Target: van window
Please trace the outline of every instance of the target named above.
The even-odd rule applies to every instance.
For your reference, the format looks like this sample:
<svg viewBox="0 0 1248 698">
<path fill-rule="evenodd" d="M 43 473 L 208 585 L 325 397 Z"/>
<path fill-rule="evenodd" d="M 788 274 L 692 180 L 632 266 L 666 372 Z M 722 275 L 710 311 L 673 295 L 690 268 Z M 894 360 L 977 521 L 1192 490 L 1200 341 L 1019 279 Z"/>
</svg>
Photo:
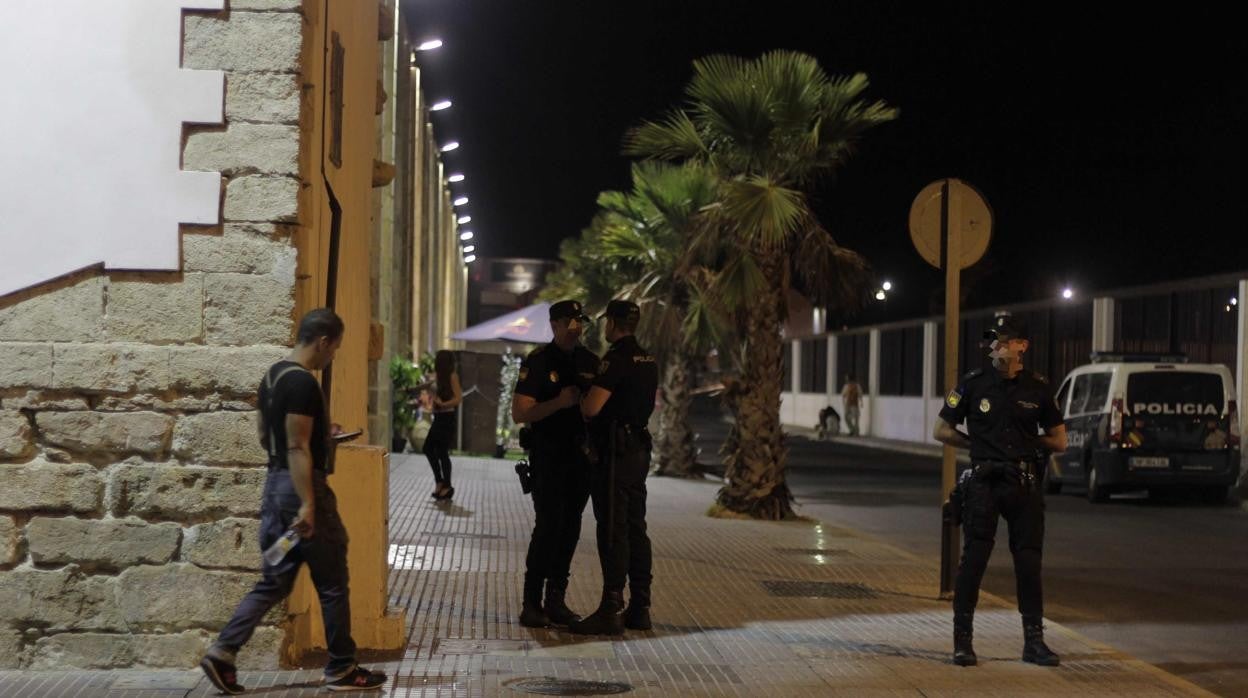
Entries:
<svg viewBox="0 0 1248 698">
<path fill-rule="evenodd" d="M 1073 385 L 1070 405 L 1068 414 L 1072 415 L 1078 415 L 1083 413 L 1091 387 L 1090 374 L 1084 374 L 1076 377 Z"/>
<path fill-rule="evenodd" d="M 1224 407 L 1224 389 L 1222 375 L 1188 371 L 1137 372 L 1128 377 L 1126 401 L 1131 414 L 1169 414 L 1189 416 L 1209 416 L 1210 409 L 1220 416 Z"/>
<path fill-rule="evenodd" d="M 1067 378 L 1060 387 L 1055 399 L 1060 411 L 1065 415 L 1069 414 L 1065 407 L 1067 407 L 1066 403 L 1072 381 L 1070 378 Z"/>
<path fill-rule="evenodd" d="M 1087 400 L 1083 411 L 1087 413 L 1099 413 L 1104 411 L 1109 397 L 1109 392 L 1112 374 L 1105 372 L 1090 374 L 1090 383 Z"/>
</svg>

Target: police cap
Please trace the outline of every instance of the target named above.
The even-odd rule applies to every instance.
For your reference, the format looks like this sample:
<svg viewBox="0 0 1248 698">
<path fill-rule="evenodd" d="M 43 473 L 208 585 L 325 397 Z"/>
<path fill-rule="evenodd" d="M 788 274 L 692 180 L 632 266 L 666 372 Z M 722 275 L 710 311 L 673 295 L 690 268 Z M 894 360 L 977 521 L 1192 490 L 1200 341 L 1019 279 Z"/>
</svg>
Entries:
<svg viewBox="0 0 1248 698">
<path fill-rule="evenodd" d="M 1009 315 L 1002 315 L 993 319 L 991 327 L 984 332 L 984 340 L 1003 340 L 1010 339 L 1031 340 L 1030 334 L 1027 325 L 1022 319 Z"/>
<path fill-rule="evenodd" d="M 640 319 L 640 309 L 638 305 L 630 301 L 617 299 L 609 302 L 602 316 L 616 320 L 635 323 Z"/>
<path fill-rule="evenodd" d="M 582 321 L 589 321 L 590 319 L 583 311 L 581 303 L 574 300 L 562 300 L 551 305 L 549 311 L 549 320 L 554 321 L 564 319 L 578 319 Z"/>
</svg>

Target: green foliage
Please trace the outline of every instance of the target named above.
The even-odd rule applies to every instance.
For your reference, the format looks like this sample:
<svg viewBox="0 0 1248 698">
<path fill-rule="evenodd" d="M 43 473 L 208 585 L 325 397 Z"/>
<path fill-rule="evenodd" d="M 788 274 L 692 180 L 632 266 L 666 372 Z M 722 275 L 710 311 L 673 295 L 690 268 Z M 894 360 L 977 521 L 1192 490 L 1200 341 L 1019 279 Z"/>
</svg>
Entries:
<svg viewBox="0 0 1248 698">
<path fill-rule="evenodd" d="M 417 423 L 417 409 L 408 402 L 415 397 L 415 393 L 433 377 L 434 365 L 434 355 L 426 352 L 416 364 L 409 359 L 398 356 L 392 358 L 389 369 L 392 386 L 392 424 L 396 435 L 404 435 Z"/>
</svg>

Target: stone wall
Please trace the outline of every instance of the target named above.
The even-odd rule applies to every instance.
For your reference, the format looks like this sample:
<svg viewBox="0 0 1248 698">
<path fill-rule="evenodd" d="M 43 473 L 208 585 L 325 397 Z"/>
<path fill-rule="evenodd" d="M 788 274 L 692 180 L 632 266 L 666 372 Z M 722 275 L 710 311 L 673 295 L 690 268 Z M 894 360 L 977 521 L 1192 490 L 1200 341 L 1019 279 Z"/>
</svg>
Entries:
<svg viewBox="0 0 1248 698">
<path fill-rule="evenodd" d="M 90 270 L 0 299 L 0 668 L 191 667 L 258 576 L 257 519 L 266 456 L 256 442 L 254 393 L 265 368 L 285 354 L 291 341 L 296 252 L 292 236 L 298 213 L 300 126 L 299 60 L 303 27 L 300 0 L 230 0 L 227 12 L 185 14 L 183 67 L 226 70 L 225 125 L 206 127 L 186 125 L 183 169 L 221 172 L 223 224 L 182 230 L 183 270 L 175 273 L 105 273 Z M 275 665 L 282 636 L 278 608 L 239 660 L 256 669 Z"/>
</svg>

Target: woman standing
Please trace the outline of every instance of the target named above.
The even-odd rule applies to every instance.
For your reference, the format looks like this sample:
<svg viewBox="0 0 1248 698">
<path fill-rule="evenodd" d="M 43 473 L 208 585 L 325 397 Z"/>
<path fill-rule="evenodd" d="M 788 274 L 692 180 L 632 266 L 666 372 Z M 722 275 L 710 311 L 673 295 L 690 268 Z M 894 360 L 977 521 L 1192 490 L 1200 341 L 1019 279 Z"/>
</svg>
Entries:
<svg viewBox="0 0 1248 698">
<path fill-rule="evenodd" d="M 429 460 L 434 475 L 436 486 L 431 496 L 439 500 L 450 499 L 455 492 L 451 482 L 451 463 L 449 452 L 455 425 L 456 409 L 462 400 L 461 384 L 454 363 L 454 355 L 451 351 L 441 350 L 435 355 L 435 374 L 433 404 L 433 422 L 424 443 L 423 452 Z"/>
</svg>

